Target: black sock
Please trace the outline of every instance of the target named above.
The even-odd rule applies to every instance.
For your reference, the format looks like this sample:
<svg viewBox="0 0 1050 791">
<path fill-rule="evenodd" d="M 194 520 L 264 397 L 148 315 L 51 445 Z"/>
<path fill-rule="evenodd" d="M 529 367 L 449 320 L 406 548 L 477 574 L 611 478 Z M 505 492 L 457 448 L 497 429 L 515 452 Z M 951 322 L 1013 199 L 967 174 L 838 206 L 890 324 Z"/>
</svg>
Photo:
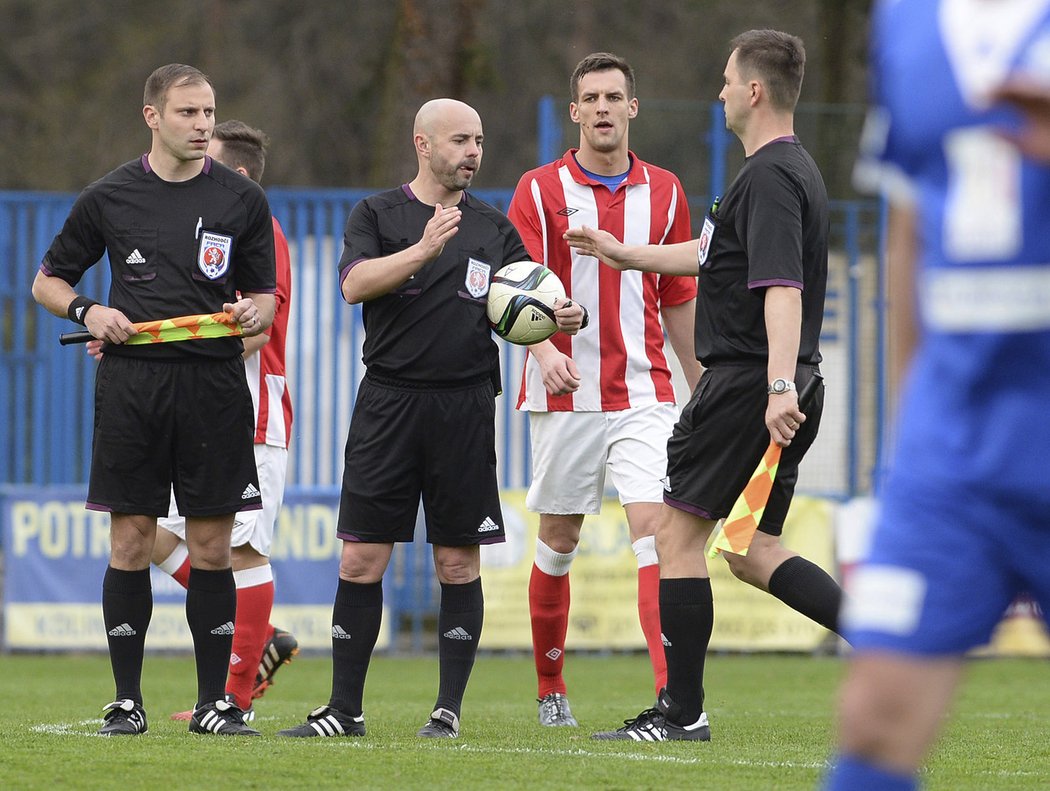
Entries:
<svg viewBox="0 0 1050 791">
<path fill-rule="evenodd" d="M 187 585 L 186 606 L 187 621 L 194 645 L 198 690 L 197 708 L 224 698 L 226 682 L 231 652 L 236 611 L 236 589 L 232 567 L 221 570 L 202 570 L 191 566 Z"/>
<path fill-rule="evenodd" d="M 707 650 L 713 627 L 713 601 L 710 578 L 675 578 L 660 580 L 659 596 L 661 622 L 668 673 L 667 694 L 681 710 L 674 713 L 681 719 L 677 724 L 689 725 L 695 722 L 703 711 L 704 700 L 703 677 Z"/>
<path fill-rule="evenodd" d="M 353 716 L 361 716 L 363 709 L 363 693 L 369 662 L 380 632 L 383 604 L 382 582 L 359 584 L 340 579 L 334 603 L 332 620 L 333 668 L 332 691 L 329 706 Z"/>
<path fill-rule="evenodd" d="M 149 569 L 130 571 L 118 570 L 109 566 L 105 573 L 102 589 L 102 607 L 111 663 L 116 689 L 116 700 L 131 699 L 142 705 L 141 682 L 145 637 L 152 616 L 153 601 Z"/>
<path fill-rule="evenodd" d="M 785 561 L 775 569 L 770 578 L 768 587 L 771 594 L 792 608 L 838 635 L 838 616 L 842 598 L 842 589 L 829 574 L 815 564 L 800 556 L 795 556 Z"/>
<path fill-rule="evenodd" d="M 439 690 L 435 708 L 446 708 L 460 716 L 462 701 L 476 655 L 482 629 L 484 612 L 484 598 L 480 577 L 468 584 L 451 584 L 441 583 L 441 598 L 438 622 L 439 658 Z"/>
</svg>

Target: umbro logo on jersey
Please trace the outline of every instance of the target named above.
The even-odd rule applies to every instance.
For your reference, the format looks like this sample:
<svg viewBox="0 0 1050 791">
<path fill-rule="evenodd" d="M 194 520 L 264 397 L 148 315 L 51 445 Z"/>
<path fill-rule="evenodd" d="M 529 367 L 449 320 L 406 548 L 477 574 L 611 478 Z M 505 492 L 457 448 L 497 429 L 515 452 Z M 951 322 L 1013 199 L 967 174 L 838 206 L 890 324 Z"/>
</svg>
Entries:
<svg viewBox="0 0 1050 791">
<path fill-rule="evenodd" d="M 124 623 L 108 631 L 108 635 L 115 637 L 128 637 L 136 635 L 137 633 L 128 623 Z"/>
<path fill-rule="evenodd" d="M 671 647 L 672 643 L 666 637 L 662 632 L 660 636 L 663 646 L 667 647 Z"/>
<path fill-rule="evenodd" d="M 670 484 L 669 477 L 665 476 L 661 480 L 665 492 L 671 492 L 672 488 Z"/>
<path fill-rule="evenodd" d="M 260 492 L 253 484 L 249 483 L 243 492 L 241 496 L 242 500 L 246 500 L 255 497 L 259 496 Z"/>
<path fill-rule="evenodd" d="M 546 652 L 545 656 L 553 661 L 556 661 L 562 655 L 563 651 L 559 648 L 555 647 Z"/>
<path fill-rule="evenodd" d="M 146 259 L 142 255 L 136 247 L 132 252 L 126 259 L 126 264 L 141 264 L 146 262 Z"/>
<path fill-rule="evenodd" d="M 235 653 L 231 652 L 230 663 L 231 666 L 239 664 L 243 660 Z"/>
<path fill-rule="evenodd" d="M 578 212 L 579 210 L 575 208 L 569 207 L 565 207 L 557 212 L 557 214 L 563 216 L 567 217 Z"/>
<path fill-rule="evenodd" d="M 211 630 L 211 633 L 215 635 L 234 635 L 234 623 L 228 620 L 226 623 Z"/>
<path fill-rule="evenodd" d="M 486 517 L 479 527 L 477 532 L 487 532 L 496 531 L 500 529 L 498 524 L 493 521 L 490 517 Z"/>
<path fill-rule="evenodd" d="M 461 627 L 458 626 L 444 633 L 445 637 L 450 639 L 471 641 L 473 638 L 468 632 Z"/>
<path fill-rule="evenodd" d="M 336 639 L 340 639 L 347 640 L 351 639 L 351 635 L 345 631 L 342 627 L 338 625 L 334 625 L 332 629 L 332 637 Z"/>
</svg>

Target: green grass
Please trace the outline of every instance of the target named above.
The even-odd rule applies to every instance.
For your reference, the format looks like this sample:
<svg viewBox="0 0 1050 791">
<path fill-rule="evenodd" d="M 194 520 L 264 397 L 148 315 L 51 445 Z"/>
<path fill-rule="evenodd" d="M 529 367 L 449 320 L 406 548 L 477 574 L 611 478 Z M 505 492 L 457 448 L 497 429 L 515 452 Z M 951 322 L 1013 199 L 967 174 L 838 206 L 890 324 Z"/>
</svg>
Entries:
<svg viewBox="0 0 1050 791">
<path fill-rule="evenodd" d="M 843 666 L 839 659 L 787 656 L 716 656 L 709 659 L 706 683 L 713 736 L 711 744 L 593 742 L 589 732 L 614 727 L 652 702 L 647 659 L 636 655 L 569 655 L 566 680 L 581 729 L 542 729 L 536 722 L 535 689 L 531 657 L 490 655 L 479 657 L 464 704 L 462 737 L 456 742 L 421 741 L 414 734 L 425 720 L 436 691 L 436 658 L 374 658 L 364 701 L 369 735 L 362 739 L 284 740 L 272 736 L 279 729 L 301 722 L 310 709 L 328 699 L 331 661 L 326 657 L 301 657 L 279 674 L 276 685 L 256 706 L 260 739 L 229 739 L 189 735 L 185 723 L 169 721 L 167 714 L 191 706 L 195 687 L 192 659 L 181 656 L 148 656 L 143 680 L 151 731 L 141 738 L 96 738 L 99 710 L 113 692 L 108 660 L 100 655 L 9 655 L 0 657 L 0 789 L 285 789 L 352 788 L 555 789 L 814 789 L 830 752 L 834 697 Z M 1036 789 L 1050 786 L 1050 686 L 1043 660 L 987 660 L 973 663 L 953 718 L 924 778 L 928 789 Z"/>
</svg>

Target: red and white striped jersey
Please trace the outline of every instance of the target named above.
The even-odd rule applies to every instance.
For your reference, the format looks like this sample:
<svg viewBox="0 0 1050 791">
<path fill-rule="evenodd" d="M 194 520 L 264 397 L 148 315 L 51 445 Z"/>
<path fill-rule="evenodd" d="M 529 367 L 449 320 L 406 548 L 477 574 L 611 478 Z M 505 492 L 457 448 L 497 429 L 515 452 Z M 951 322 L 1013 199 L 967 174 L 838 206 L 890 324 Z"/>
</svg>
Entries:
<svg viewBox="0 0 1050 791">
<path fill-rule="evenodd" d="M 251 355 L 245 362 L 247 378 L 252 397 L 256 421 L 254 443 L 287 448 L 292 424 L 292 407 L 290 394 L 287 390 L 285 360 L 287 330 L 290 310 L 291 280 L 290 258 L 287 240 L 278 221 L 273 217 L 277 286 L 275 294 L 276 307 L 274 320 L 269 330 L 269 340 L 258 353 Z"/>
<path fill-rule="evenodd" d="M 517 408 L 527 411 L 613 411 L 675 400 L 671 374 L 664 352 L 664 332 L 659 308 L 684 303 L 696 297 L 696 278 L 683 276 L 665 276 L 635 271 L 621 272 L 600 264 L 597 259 L 571 250 L 562 238 L 567 229 L 585 226 L 606 230 L 628 244 L 658 244 L 683 242 L 692 238 L 688 205 L 681 183 L 673 173 L 644 162 L 631 154 L 627 179 L 614 191 L 588 177 L 576 162 L 574 148 L 561 159 L 527 172 L 519 181 L 508 212 L 533 260 L 543 263 L 560 277 L 569 297 L 589 310 L 589 326 L 573 337 L 558 332 L 551 339 L 555 346 L 574 360 L 582 380 L 576 393 L 550 397 L 542 383 L 539 364 L 528 354 Z"/>
</svg>

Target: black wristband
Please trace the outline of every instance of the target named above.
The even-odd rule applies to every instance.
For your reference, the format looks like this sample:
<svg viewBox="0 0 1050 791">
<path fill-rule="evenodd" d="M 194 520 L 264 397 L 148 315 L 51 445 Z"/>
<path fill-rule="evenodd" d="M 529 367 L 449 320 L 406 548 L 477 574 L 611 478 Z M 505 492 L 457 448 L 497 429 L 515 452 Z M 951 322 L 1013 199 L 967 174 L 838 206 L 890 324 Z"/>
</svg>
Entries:
<svg viewBox="0 0 1050 791">
<path fill-rule="evenodd" d="M 91 306 L 98 305 L 98 302 L 84 296 L 76 296 L 71 302 L 67 309 L 67 316 L 70 320 L 82 325 L 86 325 L 85 319 L 87 312 Z"/>
</svg>

